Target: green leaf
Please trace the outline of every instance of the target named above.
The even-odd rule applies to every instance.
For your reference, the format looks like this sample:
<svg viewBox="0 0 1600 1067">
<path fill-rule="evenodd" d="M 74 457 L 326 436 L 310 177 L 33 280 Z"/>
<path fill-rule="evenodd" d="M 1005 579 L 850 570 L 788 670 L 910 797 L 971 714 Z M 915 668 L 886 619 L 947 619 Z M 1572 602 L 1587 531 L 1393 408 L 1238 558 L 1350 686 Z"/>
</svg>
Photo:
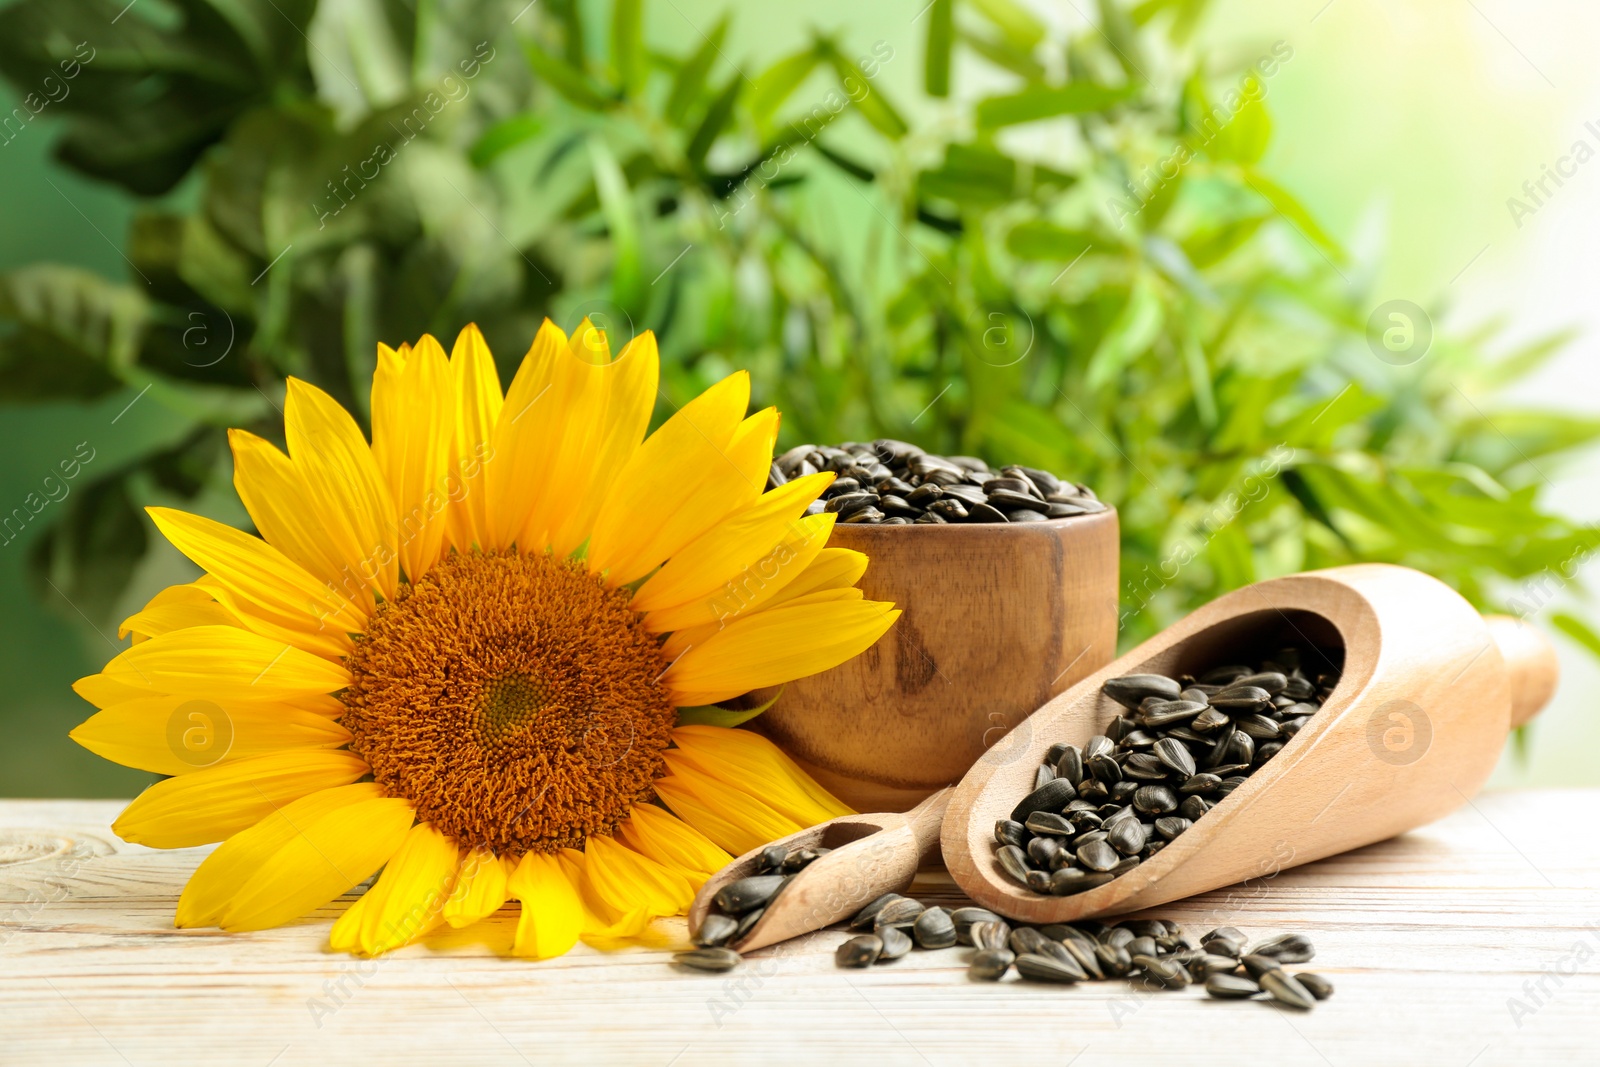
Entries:
<svg viewBox="0 0 1600 1067">
<path fill-rule="evenodd" d="M 782 686 L 771 698 L 755 707 L 747 709 L 730 709 L 712 705 L 678 708 L 678 726 L 695 725 L 705 725 L 729 728 L 737 727 L 752 720 L 771 708 L 781 696 L 783 691 Z"/>
<path fill-rule="evenodd" d="M 590 111 L 606 111 L 616 106 L 616 100 L 608 96 L 585 74 L 565 61 L 546 52 L 536 44 L 530 43 L 525 46 L 525 53 L 536 76 L 567 100 L 575 105 Z"/>
<path fill-rule="evenodd" d="M 484 131 L 469 151 L 469 159 L 475 167 L 484 168 L 509 151 L 543 134 L 546 129 L 545 120 L 536 114 L 526 113 L 511 116 L 496 123 Z"/>
<path fill-rule="evenodd" d="M 0 70 L 18 88 L 21 115 L 50 108 L 49 115 L 65 119 L 65 134 L 56 145 L 57 156 L 69 167 L 143 195 L 160 195 L 175 186 L 235 119 L 279 90 L 309 91 L 303 30 L 309 23 L 313 0 L 249 0 L 214 5 L 194 0 L 158 11 L 152 4 L 130 8 L 105 0 L 24 0 L 0 10 Z"/>
<path fill-rule="evenodd" d="M 1046 80 L 1046 70 L 1028 50 L 1019 49 L 1003 38 L 974 32 L 965 26 L 957 28 L 957 36 L 963 44 L 994 65 L 1017 75 L 1030 82 L 1039 82 Z"/>
<path fill-rule="evenodd" d="M 1035 86 L 1017 93 L 986 98 L 978 103 L 975 114 L 981 128 L 992 129 L 1061 116 L 1102 112 L 1133 98 L 1139 90 L 1133 85 L 1116 87 L 1087 82 L 1076 82 L 1060 87 Z"/>
<path fill-rule="evenodd" d="M 736 71 L 708 106 L 685 151 L 685 155 L 691 165 L 697 168 L 703 167 L 706 157 L 717 138 L 730 123 L 738 100 L 745 84 L 743 76 Z"/>
<path fill-rule="evenodd" d="M 767 123 L 776 111 L 810 75 L 823 58 L 824 50 L 819 44 L 814 43 L 805 49 L 780 59 L 755 79 L 748 101 L 748 110 L 758 123 Z"/>
<path fill-rule="evenodd" d="M 641 0 L 614 0 L 611 23 L 611 58 L 617 81 L 627 96 L 636 95 L 644 85 L 646 69 L 642 32 Z"/>
<path fill-rule="evenodd" d="M 1012 255 L 1024 260 L 1072 262 L 1096 245 L 1098 239 L 1089 232 L 1071 229 L 1042 220 L 1027 220 L 1012 228 L 1007 235 L 1006 244 Z"/>
<path fill-rule="evenodd" d="M 130 494 L 126 471 L 86 485 L 77 485 L 61 506 L 62 511 L 28 549 L 29 578 L 37 598 L 65 617 L 74 618 L 80 612 L 94 623 L 107 619 L 128 584 L 148 545 L 147 521 Z"/>
<path fill-rule="evenodd" d="M 972 8 L 993 25 L 1013 46 L 1029 52 L 1043 41 L 1047 33 L 1045 25 L 1026 8 L 1015 0 L 969 0 Z"/>
<path fill-rule="evenodd" d="M 1096 390 L 1108 384 L 1148 349 L 1160 333 L 1165 321 L 1165 309 L 1153 283 L 1142 275 L 1135 283 L 1125 304 L 1104 334 L 1089 361 L 1085 376 L 1085 384 L 1091 390 Z"/>
<path fill-rule="evenodd" d="M 9 324 L 10 330 L 0 335 L 0 400 L 91 399 L 116 390 L 135 361 L 149 318 L 148 302 L 138 289 L 109 282 L 95 274 L 71 267 L 40 263 L 0 275 L 0 321 Z"/>
<path fill-rule="evenodd" d="M 602 213 L 606 220 L 613 248 L 612 297 L 617 305 L 632 314 L 642 314 L 645 294 L 639 224 L 625 176 L 615 157 L 603 141 L 596 138 L 589 141 L 594 183 Z"/>
<path fill-rule="evenodd" d="M 1011 202 L 1016 195 L 1018 180 L 1018 167 L 1015 160 L 994 148 L 983 145 L 951 144 L 946 146 L 945 157 L 938 168 L 923 172 L 917 177 L 920 196 L 947 199 L 964 206 L 997 205 Z"/>
<path fill-rule="evenodd" d="M 928 13 L 929 21 L 924 59 L 924 88 L 930 97 L 944 98 L 949 96 L 953 35 L 953 14 L 954 0 L 932 0 Z"/>
<path fill-rule="evenodd" d="M 1098 0 L 1100 28 L 1128 77 L 1144 79 L 1143 64 L 1148 61 L 1144 57 L 1135 28 L 1128 12 L 1115 0 Z"/>
<path fill-rule="evenodd" d="M 705 89 L 710 72 L 719 56 L 730 22 L 725 14 L 705 37 L 701 45 L 683 64 L 677 73 L 665 109 L 665 116 L 676 125 L 681 125 Z"/>
<path fill-rule="evenodd" d="M 1258 193 L 1305 238 L 1321 249 L 1337 263 L 1346 262 L 1347 257 L 1340 245 L 1324 230 L 1307 209 L 1294 196 L 1257 170 L 1247 168 L 1241 173 L 1247 184 Z"/>
<path fill-rule="evenodd" d="M 1266 150 L 1271 139 L 1272 124 L 1262 96 L 1246 97 L 1232 117 L 1220 125 L 1205 147 L 1207 152 L 1215 159 L 1251 166 L 1259 162 Z"/>
<path fill-rule="evenodd" d="M 909 128 L 899 113 L 866 75 L 858 64 L 829 43 L 823 43 L 826 58 L 834 68 L 844 92 L 864 119 L 881 134 L 897 140 L 908 132 Z"/>
<path fill-rule="evenodd" d="M 1595 657 L 1600 658 L 1600 635 L 1590 626 L 1572 614 L 1564 612 L 1555 612 L 1550 617 L 1551 624 Z"/>
</svg>

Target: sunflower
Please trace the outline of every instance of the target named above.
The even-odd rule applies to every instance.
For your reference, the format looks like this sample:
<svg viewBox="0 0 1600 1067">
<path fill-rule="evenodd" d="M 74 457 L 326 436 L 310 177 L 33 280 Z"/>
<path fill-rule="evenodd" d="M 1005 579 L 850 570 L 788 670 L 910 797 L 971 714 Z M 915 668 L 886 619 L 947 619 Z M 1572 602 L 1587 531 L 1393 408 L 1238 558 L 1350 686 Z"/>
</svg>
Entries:
<svg viewBox="0 0 1600 1067">
<path fill-rule="evenodd" d="M 645 435 L 657 393 L 658 354 L 652 334 L 638 335 L 613 359 L 605 336 L 585 320 L 571 338 L 546 320 L 505 394 L 481 332 L 468 325 L 448 356 L 434 338 L 380 351 L 371 394 L 372 441 L 327 393 L 291 377 L 284 412 L 288 454 L 247 431 L 230 431 L 235 487 L 260 537 L 196 515 L 151 507 L 154 524 L 204 575 L 161 592 L 121 627 L 134 643 L 74 689 L 101 710 L 71 734 L 83 746 L 115 762 L 169 776 L 138 796 L 113 825 L 124 840 L 165 849 L 223 842 L 201 862 L 177 902 L 176 924 L 251 931 L 292 921 L 382 872 L 331 929 L 334 948 L 369 955 L 403 946 L 442 924 L 463 928 L 519 900 L 514 952 L 545 959 L 581 940 L 603 947 L 650 936 L 651 919 L 682 912 L 702 882 L 739 852 L 849 810 L 758 734 L 704 723 L 719 702 L 830 668 L 870 647 L 900 613 L 854 588 L 867 563 L 862 554 L 826 546 L 835 516 L 811 508 L 834 475 L 807 475 L 764 492 L 780 416 L 771 408 L 746 417 L 749 376 L 730 374 Z"/>
</svg>

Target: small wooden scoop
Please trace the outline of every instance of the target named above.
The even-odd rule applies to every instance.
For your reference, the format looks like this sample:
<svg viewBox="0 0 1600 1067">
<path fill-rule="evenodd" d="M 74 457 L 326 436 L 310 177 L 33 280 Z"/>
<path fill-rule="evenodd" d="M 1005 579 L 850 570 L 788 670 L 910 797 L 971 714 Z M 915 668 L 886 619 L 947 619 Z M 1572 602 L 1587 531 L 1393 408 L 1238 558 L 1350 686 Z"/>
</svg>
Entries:
<svg viewBox="0 0 1600 1067">
<path fill-rule="evenodd" d="M 1280 870 L 1388 838 L 1438 818 L 1469 800 L 1495 767 L 1509 729 L 1527 721 L 1549 701 L 1558 673 L 1553 648 L 1535 629 L 1508 618 L 1485 619 L 1448 586 L 1416 571 L 1389 565 L 1357 565 L 1269 580 L 1221 597 L 1054 698 L 987 752 L 954 789 L 941 835 L 944 858 L 953 878 L 975 902 L 1010 917 L 1032 923 L 1052 923 L 1134 911 L 1251 879 L 1270 878 Z M 1082 745 L 1123 709 L 1100 692 L 1104 680 L 1134 673 L 1192 674 L 1291 645 L 1322 647 L 1343 665 L 1334 693 L 1283 749 L 1184 833 L 1147 861 L 1103 886 L 1072 896 L 1041 896 L 1017 885 L 996 864 L 993 828 L 1030 790 L 1047 748 L 1057 741 Z"/>
<path fill-rule="evenodd" d="M 773 900 L 746 935 L 726 947 L 748 952 L 811 932 L 851 916 L 884 893 L 901 891 L 909 886 L 921 863 L 937 851 L 941 826 L 951 792 L 949 787 L 939 790 L 908 812 L 860 814 L 839 817 L 773 842 L 788 847 L 827 848 L 832 850 L 801 869 Z M 760 848 L 739 857 L 705 882 L 687 913 L 692 934 L 698 932 L 717 892 L 728 883 L 756 873 Z"/>
</svg>

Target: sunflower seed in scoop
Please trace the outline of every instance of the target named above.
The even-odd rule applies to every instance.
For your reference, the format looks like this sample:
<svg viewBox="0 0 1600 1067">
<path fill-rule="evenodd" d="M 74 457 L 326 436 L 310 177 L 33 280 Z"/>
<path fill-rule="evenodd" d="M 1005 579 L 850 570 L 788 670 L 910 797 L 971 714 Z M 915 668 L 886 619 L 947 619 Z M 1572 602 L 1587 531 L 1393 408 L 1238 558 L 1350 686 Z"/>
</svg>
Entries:
<svg viewBox="0 0 1600 1067">
<path fill-rule="evenodd" d="M 1193 775 L 1196 769 L 1193 757 L 1187 746 L 1181 741 L 1170 738 L 1163 738 L 1155 742 L 1152 751 L 1161 762 L 1186 779 Z"/>
<path fill-rule="evenodd" d="M 1076 850 L 1077 857 L 1082 866 L 1092 871 L 1099 872 L 1108 871 L 1117 865 L 1121 858 L 1112 846 L 1102 839 L 1087 843 Z"/>
<path fill-rule="evenodd" d="M 1038 811 L 1029 815 L 1025 824 L 1025 828 L 1035 834 L 1050 835 L 1065 837 L 1075 835 L 1079 830 L 1065 816 L 1052 811 Z"/>
<path fill-rule="evenodd" d="M 673 962 L 682 966 L 698 970 L 714 972 L 725 972 L 738 965 L 742 958 L 736 951 L 722 947 L 703 947 L 674 954 Z"/>
<path fill-rule="evenodd" d="M 758 875 L 742 878 L 728 884 L 718 891 L 714 899 L 719 909 L 726 914 L 741 915 L 756 908 L 764 906 L 777 892 L 786 880 L 784 875 Z"/>
<path fill-rule="evenodd" d="M 1027 884 L 1029 867 L 1027 854 L 1021 849 L 1015 846 L 1007 845 L 998 849 L 996 855 L 997 861 L 1006 874 L 1019 883 Z"/>
<path fill-rule="evenodd" d="M 1135 674 L 1109 680 L 1102 685 L 1102 691 L 1118 703 L 1135 710 L 1144 698 L 1154 696 L 1169 700 L 1176 700 L 1183 689 L 1176 680 L 1159 674 Z"/>
<path fill-rule="evenodd" d="M 1076 791 L 1071 782 L 1059 778 L 1051 781 L 1030 793 L 1014 808 L 1010 816 L 1013 821 L 1025 823 L 1030 814 L 1041 811 L 1060 812 L 1076 795 Z"/>
<path fill-rule="evenodd" d="M 725 915 L 713 912 L 705 916 L 694 938 L 694 944 L 700 947 L 720 947 L 733 937 L 738 925 L 737 920 Z"/>
</svg>

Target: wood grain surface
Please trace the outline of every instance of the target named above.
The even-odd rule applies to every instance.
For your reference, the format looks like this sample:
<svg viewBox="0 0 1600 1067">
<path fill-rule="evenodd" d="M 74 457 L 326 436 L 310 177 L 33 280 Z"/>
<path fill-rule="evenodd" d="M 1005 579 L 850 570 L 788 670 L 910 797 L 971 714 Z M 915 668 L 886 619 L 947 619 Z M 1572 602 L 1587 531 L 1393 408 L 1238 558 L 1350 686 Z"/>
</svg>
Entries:
<svg viewBox="0 0 1600 1067">
<path fill-rule="evenodd" d="M 869 971 L 836 971 L 830 954 L 845 935 L 831 930 L 763 951 L 726 976 L 679 973 L 657 952 L 597 953 L 582 946 L 564 959 L 535 964 L 501 957 L 515 919 L 509 908 L 481 935 L 443 937 L 373 962 L 323 952 L 334 907 L 287 928 L 247 935 L 171 928 L 177 892 L 206 850 L 159 852 L 118 842 L 108 829 L 120 803 L 0 801 L 0 1064 L 226 1065 L 627 1063 L 633 1065 L 870 1063 L 874 1067 L 1004 1064 L 1088 1067 L 1113 1064 L 1436 1065 L 1443 1067 L 1594 1062 L 1600 1038 L 1600 839 L 1586 824 L 1600 789 L 1483 795 L 1440 822 L 1402 837 L 1157 909 L 1197 933 L 1226 922 L 1255 935 L 1299 930 L 1317 943 L 1316 969 L 1337 984 L 1336 996 L 1309 1014 L 1208 999 L 1197 990 L 1143 995 L 1121 981 L 1064 987 L 967 982 L 964 949 L 921 953 Z M 954 886 L 943 874 L 921 877 L 913 892 L 927 899 L 956 903 Z"/>
</svg>

